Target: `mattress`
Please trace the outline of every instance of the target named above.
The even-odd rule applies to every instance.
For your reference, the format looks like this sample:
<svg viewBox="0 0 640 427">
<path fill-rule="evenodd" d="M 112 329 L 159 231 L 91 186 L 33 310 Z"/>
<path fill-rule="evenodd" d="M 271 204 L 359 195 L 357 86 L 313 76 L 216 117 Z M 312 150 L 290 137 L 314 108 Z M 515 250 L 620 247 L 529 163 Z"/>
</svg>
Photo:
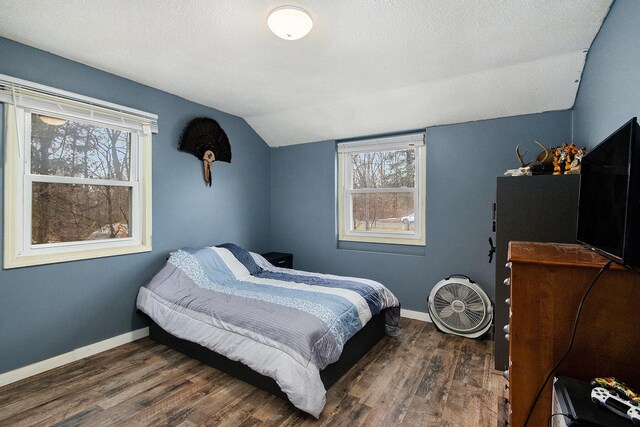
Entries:
<svg viewBox="0 0 640 427">
<path fill-rule="evenodd" d="M 141 288 L 138 295 L 137 306 L 166 331 L 177 337 L 193 342 L 246 365 L 258 373 L 273 378 L 292 403 L 298 408 L 318 418 L 325 404 L 325 391 L 319 371 L 339 358 L 345 343 L 375 315 L 385 308 L 387 334 L 396 335 L 399 315 L 399 303 L 396 297 L 380 283 L 367 279 L 321 274 L 274 267 L 261 256 L 231 244 L 215 247 L 180 250 L 172 254 L 163 268 L 149 283 Z"/>
</svg>

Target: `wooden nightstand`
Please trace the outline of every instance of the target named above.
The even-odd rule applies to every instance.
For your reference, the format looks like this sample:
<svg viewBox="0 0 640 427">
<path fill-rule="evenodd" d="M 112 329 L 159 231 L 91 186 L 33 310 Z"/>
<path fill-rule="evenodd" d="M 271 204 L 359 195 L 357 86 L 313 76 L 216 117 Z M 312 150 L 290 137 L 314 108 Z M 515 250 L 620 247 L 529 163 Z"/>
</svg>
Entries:
<svg viewBox="0 0 640 427">
<path fill-rule="evenodd" d="M 270 252 L 261 255 L 272 264 L 277 267 L 288 268 L 293 268 L 293 255 L 288 253 Z"/>
</svg>

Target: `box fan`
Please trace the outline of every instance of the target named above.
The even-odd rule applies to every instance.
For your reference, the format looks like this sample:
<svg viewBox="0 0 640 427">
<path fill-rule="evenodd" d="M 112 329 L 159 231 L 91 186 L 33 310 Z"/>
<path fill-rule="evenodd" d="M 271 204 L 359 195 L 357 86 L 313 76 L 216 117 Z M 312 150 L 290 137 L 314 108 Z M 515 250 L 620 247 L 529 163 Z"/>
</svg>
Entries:
<svg viewBox="0 0 640 427">
<path fill-rule="evenodd" d="M 488 331 L 491 326 L 493 317 L 493 306 L 485 292 L 473 281 L 469 277 L 455 274 L 443 279 L 435 285 L 430 294 L 428 303 L 430 316 L 434 324 L 440 331 L 470 338 L 478 338 Z"/>
</svg>

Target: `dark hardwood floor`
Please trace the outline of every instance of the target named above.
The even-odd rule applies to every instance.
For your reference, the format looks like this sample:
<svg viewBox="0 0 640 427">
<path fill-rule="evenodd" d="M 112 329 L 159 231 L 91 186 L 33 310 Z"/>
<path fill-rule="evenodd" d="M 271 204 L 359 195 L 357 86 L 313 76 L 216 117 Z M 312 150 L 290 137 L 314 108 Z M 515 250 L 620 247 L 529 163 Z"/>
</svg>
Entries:
<svg viewBox="0 0 640 427">
<path fill-rule="evenodd" d="M 472 340 L 438 333 L 432 324 L 401 318 L 402 335 L 398 338 L 386 337 L 328 391 L 326 406 L 319 421 L 297 410 L 289 403 L 146 338 L 0 388 L 0 426 L 54 425 L 67 426 L 80 425 L 97 426 L 118 425 L 135 426 L 160 425 L 183 426 L 209 425 L 216 426 L 291 426 L 295 425 L 366 426 L 495 426 L 505 418 L 505 379 L 493 369 L 492 342 Z"/>
</svg>

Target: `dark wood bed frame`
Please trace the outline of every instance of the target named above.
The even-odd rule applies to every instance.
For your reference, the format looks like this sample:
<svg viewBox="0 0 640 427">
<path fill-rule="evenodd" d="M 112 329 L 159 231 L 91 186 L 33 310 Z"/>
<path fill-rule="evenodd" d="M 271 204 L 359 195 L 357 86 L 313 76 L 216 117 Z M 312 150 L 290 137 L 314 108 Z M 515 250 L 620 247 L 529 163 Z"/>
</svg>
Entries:
<svg viewBox="0 0 640 427">
<path fill-rule="evenodd" d="M 279 397 L 287 399 L 286 395 L 282 392 L 276 382 L 272 378 L 259 374 L 240 362 L 234 361 L 209 349 L 192 342 L 178 338 L 164 330 L 149 318 L 150 326 L 150 337 L 156 341 L 246 382 Z M 320 372 L 322 382 L 327 390 L 334 384 L 370 350 L 378 342 L 385 336 L 385 310 L 373 317 L 368 323 L 345 344 L 340 359 L 327 367 Z"/>
</svg>

